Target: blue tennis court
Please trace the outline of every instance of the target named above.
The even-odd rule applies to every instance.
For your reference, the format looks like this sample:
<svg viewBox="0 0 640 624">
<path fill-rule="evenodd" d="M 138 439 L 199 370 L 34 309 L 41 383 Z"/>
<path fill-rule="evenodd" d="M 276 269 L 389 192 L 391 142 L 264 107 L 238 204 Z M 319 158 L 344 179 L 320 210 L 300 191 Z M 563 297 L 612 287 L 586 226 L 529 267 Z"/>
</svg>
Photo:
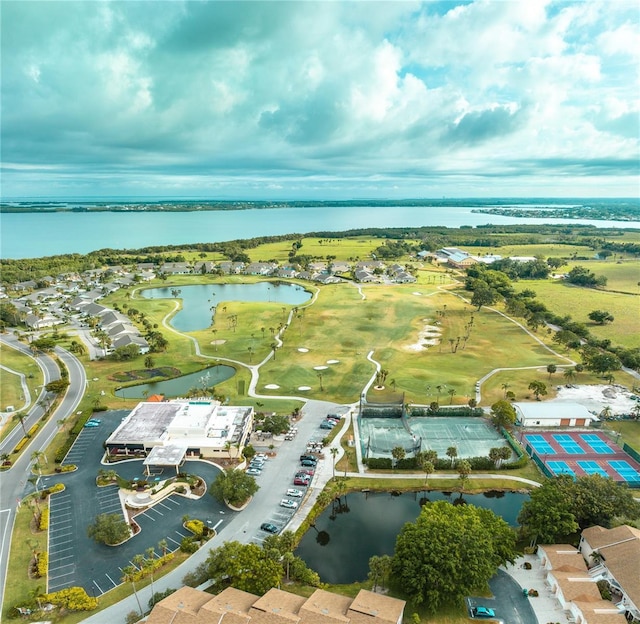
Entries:
<svg viewBox="0 0 640 624">
<path fill-rule="evenodd" d="M 585 443 L 597 454 L 610 454 L 614 452 L 604 439 L 602 439 L 599 435 L 595 434 L 581 434 L 580 436 Z"/>
<path fill-rule="evenodd" d="M 538 455 L 552 455 L 557 454 L 553 448 L 547 440 L 541 435 L 532 435 L 528 434 L 526 437 L 527 440 L 534 449 Z"/>
<path fill-rule="evenodd" d="M 640 481 L 640 475 L 627 461 L 621 460 L 609 460 L 608 463 L 625 481 L 632 482 L 636 482 Z"/>
<path fill-rule="evenodd" d="M 547 461 L 547 465 L 550 470 L 556 475 L 563 474 L 567 474 L 575 476 L 574 472 L 565 461 Z"/>
<path fill-rule="evenodd" d="M 598 474 L 604 477 L 609 477 L 609 475 L 597 462 L 593 461 L 582 460 L 578 460 L 576 463 L 586 474 L 590 475 L 594 474 Z"/>
<path fill-rule="evenodd" d="M 572 436 L 565 434 L 554 434 L 553 438 L 563 449 L 566 453 L 571 455 L 582 454 L 586 454 L 586 452 L 580 445 Z"/>
</svg>

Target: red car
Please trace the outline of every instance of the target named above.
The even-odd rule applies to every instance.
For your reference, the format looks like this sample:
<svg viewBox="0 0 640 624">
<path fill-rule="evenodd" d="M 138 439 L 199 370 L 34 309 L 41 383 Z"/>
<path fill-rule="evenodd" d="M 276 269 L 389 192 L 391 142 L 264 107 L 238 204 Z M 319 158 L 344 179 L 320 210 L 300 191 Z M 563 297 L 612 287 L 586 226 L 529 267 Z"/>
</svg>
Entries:
<svg viewBox="0 0 640 624">
<path fill-rule="evenodd" d="M 304 468 L 306 469 L 301 469 L 297 471 L 296 476 L 305 475 L 309 475 L 307 476 L 312 477 L 315 473 L 314 469 L 308 468 Z"/>
<path fill-rule="evenodd" d="M 304 476 L 296 476 L 293 481 L 294 485 L 301 486 L 308 486 L 310 481 L 310 477 L 306 475 Z"/>
</svg>

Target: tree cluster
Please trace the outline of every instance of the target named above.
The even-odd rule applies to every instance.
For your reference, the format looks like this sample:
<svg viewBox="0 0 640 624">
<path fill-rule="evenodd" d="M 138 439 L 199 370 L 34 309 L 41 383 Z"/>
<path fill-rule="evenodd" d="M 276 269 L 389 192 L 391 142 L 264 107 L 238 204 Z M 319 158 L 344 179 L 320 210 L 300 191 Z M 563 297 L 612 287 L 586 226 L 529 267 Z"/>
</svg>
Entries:
<svg viewBox="0 0 640 624">
<path fill-rule="evenodd" d="M 633 498 L 633 494 L 626 486 L 618 484 L 611 479 L 596 474 L 574 478 L 568 475 L 560 475 L 549 480 L 531 492 L 530 499 L 524 503 L 518 518 L 522 535 L 533 542 L 550 543 L 561 541 L 576 531 L 596 525 L 609 529 L 616 521 L 637 520 L 640 516 L 640 503 Z"/>
<path fill-rule="evenodd" d="M 397 538 L 391 567 L 393 582 L 414 604 L 423 605 L 432 613 L 445 604 L 462 604 L 467 596 L 484 590 L 488 581 L 496 572 L 499 566 L 516 560 L 516 542 L 515 533 L 504 520 L 489 510 L 469 505 L 453 505 L 445 500 L 424 505 L 416 521 L 405 524 Z"/>
</svg>

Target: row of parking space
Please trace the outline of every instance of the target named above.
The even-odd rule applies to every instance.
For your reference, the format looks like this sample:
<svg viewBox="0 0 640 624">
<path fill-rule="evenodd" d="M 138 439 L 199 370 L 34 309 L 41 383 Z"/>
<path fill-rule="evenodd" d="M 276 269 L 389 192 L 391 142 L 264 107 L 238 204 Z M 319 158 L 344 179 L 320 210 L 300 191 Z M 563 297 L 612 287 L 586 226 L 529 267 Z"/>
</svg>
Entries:
<svg viewBox="0 0 640 624">
<path fill-rule="evenodd" d="M 71 496 L 66 492 L 62 492 L 51 497 L 50 504 L 49 542 L 48 553 L 49 560 L 48 569 L 48 590 L 52 592 L 70 585 L 75 578 L 76 562 L 75 525 L 75 516 Z"/>
<path fill-rule="evenodd" d="M 101 433 L 101 427 L 95 428 L 83 429 L 79 434 L 64 460 L 64 464 L 79 464 L 87 455 L 88 450 L 92 456 L 95 454 L 96 444 L 96 439 L 105 433 Z"/>
<path fill-rule="evenodd" d="M 259 530 L 253 538 L 254 543 L 262 543 L 268 534 L 276 534 L 284 530 L 304 499 L 307 494 L 309 486 L 315 473 L 316 459 L 309 455 L 304 455 L 299 458 L 302 466 L 294 472 L 292 487 L 290 485 L 283 489 L 282 496 L 279 503 L 279 507 L 270 514 L 260 526 Z"/>
</svg>

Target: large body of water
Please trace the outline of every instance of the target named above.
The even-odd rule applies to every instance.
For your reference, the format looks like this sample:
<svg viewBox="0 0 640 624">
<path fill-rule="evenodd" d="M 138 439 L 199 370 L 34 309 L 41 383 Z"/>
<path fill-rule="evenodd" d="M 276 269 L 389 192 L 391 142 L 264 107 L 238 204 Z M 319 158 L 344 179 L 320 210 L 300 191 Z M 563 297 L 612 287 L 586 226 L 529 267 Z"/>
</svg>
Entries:
<svg viewBox="0 0 640 624">
<path fill-rule="evenodd" d="M 323 582 L 342 584 L 367 580 L 369 557 L 376 555 L 393 555 L 397 536 L 405 523 L 414 521 L 420 513 L 422 498 L 426 495 L 431 502 L 446 500 L 455 503 L 460 497 L 459 493 L 432 492 L 410 492 L 395 496 L 388 493 L 351 493 L 342 498 L 343 506 L 331 505 L 316 519 L 315 527 L 310 528 L 303 537 L 295 553 L 303 559 L 310 568 L 318 572 Z M 516 526 L 517 517 L 524 502 L 530 497 L 526 494 L 511 492 L 487 492 L 483 494 L 464 495 L 463 500 L 478 507 L 490 509 L 512 526 Z"/>
<path fill-rule="evenodd" d="M 536 211 L 527 219 L 495 215 L 473 213 L 471 207 L 327 207 L 316 207 L 184 212 L 101 212 L 5 213 L 1 215 L 0 257 L 7 259 L 31 258 L 72 253 L 86 253 L 101 249 L 134 249 L 156 245 L 177 245 L 203 242 L 216 242 L 265 236 L 316 231 L 341 231 L 360 228 L 441 226 L 450 227 L 511 224 L 574 223 L 590 224 L 599 227 L 640 228 L 640 223 L 535 217 Z"/>
</svg>

